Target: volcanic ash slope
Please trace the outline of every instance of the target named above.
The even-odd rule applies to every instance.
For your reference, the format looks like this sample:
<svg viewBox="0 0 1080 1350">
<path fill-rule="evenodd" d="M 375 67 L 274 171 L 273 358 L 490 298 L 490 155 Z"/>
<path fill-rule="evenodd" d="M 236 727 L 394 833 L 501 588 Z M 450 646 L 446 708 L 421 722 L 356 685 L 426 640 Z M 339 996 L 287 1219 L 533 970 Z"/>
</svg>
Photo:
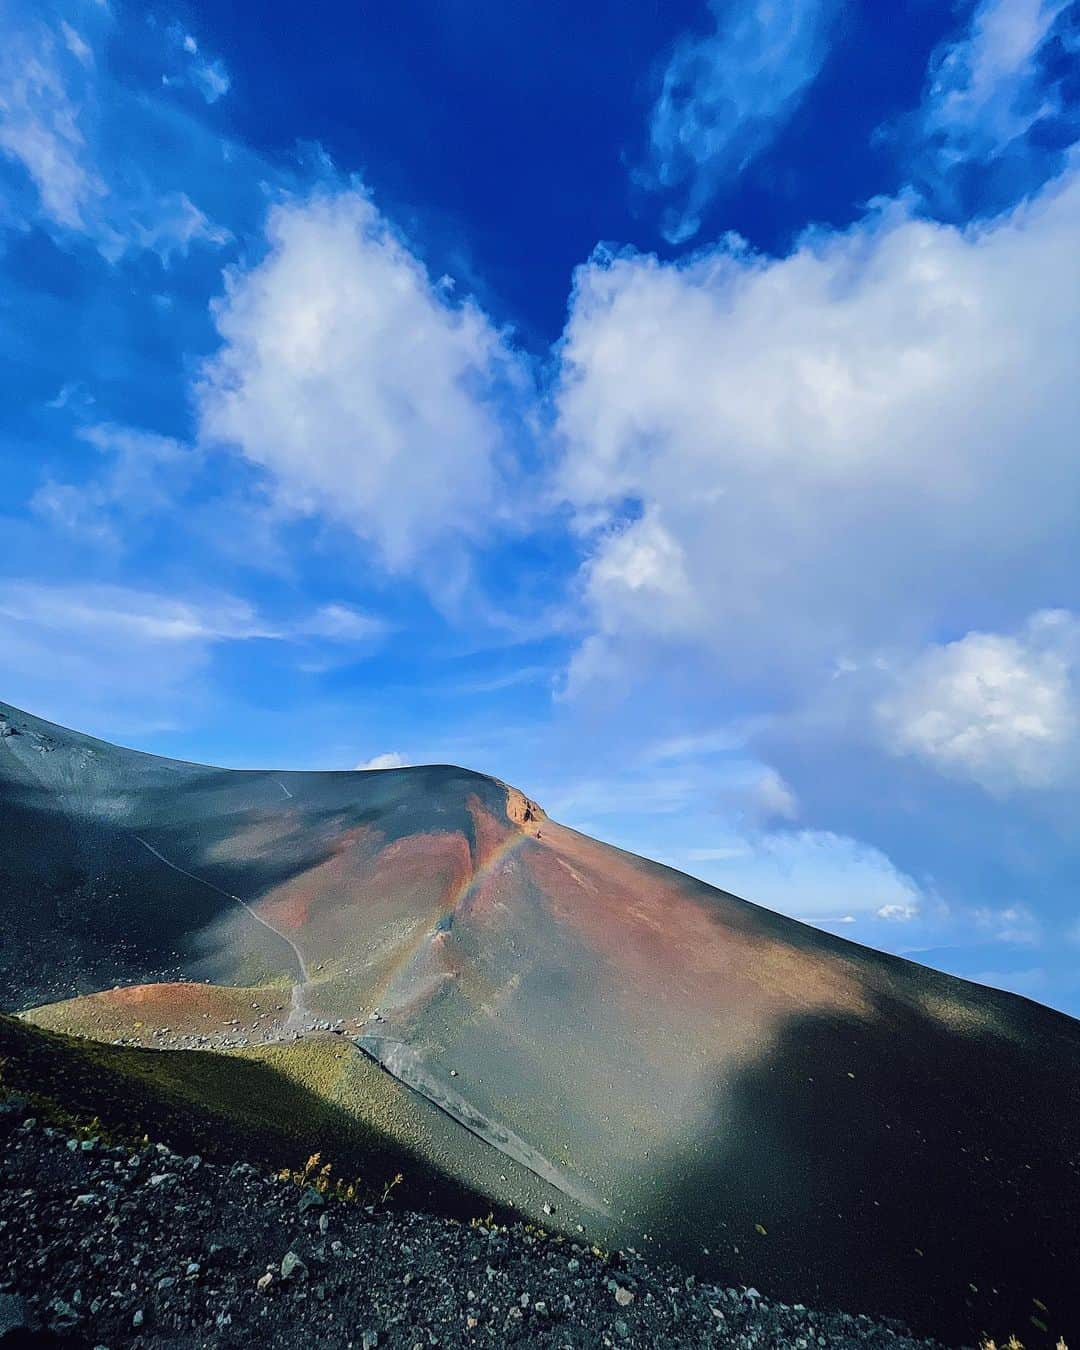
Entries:
<svg viewBox="0 0 1080 1350">
<path fill-rule="evenodd" d="M 557 824 L 519 792 L 478 773 L 447 766 L 346 773 L 231 771 L 174 762 L 109 746 L 0 705 L 0 807 L 3 811 L 0 998 L 40 1026 L 124 1043 L 249 1055 L 341 1034 L 340 1072 L 323 1076 L 318 1089 L 360 1126 L 399 1138 L 449 1181 L 555 1228 L 681 1260 L 722 1283 L 755 1285 L 778 1297 L 900 1316 L 920 1330 L 972 1340 L 979 1330 L 1074 1333 L 1080 1325 L 1080 1023 L 1016 997 L 978 987 L 824 934 Z M 369 1091 L 374 1064 L 392 1078 L 392 1093 Z"/>
</svg>

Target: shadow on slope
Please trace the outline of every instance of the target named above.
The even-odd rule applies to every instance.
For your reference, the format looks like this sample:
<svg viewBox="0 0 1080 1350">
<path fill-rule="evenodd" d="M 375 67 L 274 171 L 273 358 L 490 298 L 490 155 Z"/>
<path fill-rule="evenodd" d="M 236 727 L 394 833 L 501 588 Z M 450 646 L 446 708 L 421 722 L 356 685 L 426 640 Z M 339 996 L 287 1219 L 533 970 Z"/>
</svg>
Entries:
<svg viewBox="0 0 1080 1350">
<path fill-rule="evenodd" d="M 0 1089 L 26 1094 L 40 1113 L 63 1126 L 96 1119 L 106 1135 L 131 1143 L 146 1135 L 179 1151 L 229 1161 L 239 1159 L 273 1168 L 300 1167 L 313 1152 L 332 1164 L 335 1177 L 358 1178 L 376 1195 L 398 1172 L 405 1178 L 394 1194 L 396 1204 L 459 1218 L 507 1212 L 484 1193 L 450 1177 L 375 1121 L 392 1120 L 415 1106 L 392 1079 L 339 1040 L 312 1040 L 230 1055 L 207 1052 L 162 1052 L 104 1045 L 33 1028 L 0 1013 Z M 366 1111 L 354 1113 L 330 1099 L 332 1088 L 344 1071 L 356 1076 L 352 1091 L 364 1100 Z"/>
<path fill-rule="evenodd" d="M 0 864 L 0 921 L 5 929 L 0 960 L 0 1008 L 17 1009 L 92 992 L 119 984 L 159 982 L 184 976 L 244 984 L 268 983 L 293 976 L 296 964 L 288 945 L 255 923 L 235 902 L 162 866 L 127 829 L 106 819 L 73 814 L 58 796 L 36 785 L 7 783 L 3 801 L 5 844 Z M 236 925 L 237 950 L 209 950 L 199 935 L 218 930 L 223 920 Z"/>
<path fill-rule="evenodd" d="M 714 1273 L 718 1261 L 731 1281 L 757 1286 L 778 1298 L 897 1316 L 922 1333 L 972 1343 L 981 1332 L 1003 1338 L 1016 1330 L 1030 1347 L 1080 1338 L 1080 1206 L 1080 1084 L 1075 1073 L 1076 1035 L 1071 1020 L 1029 1003 L 1023 1039 L 969 1026 L 959 1046 L 955 1029 L 933 1021 L 903 999 L 881 996 L 870 1019 L 839 1014 L 806 1016 L 788 1022 L 772 1050 L 711 1084 L 699 1098 L 696 1126 L 648 1181 L 647 1223 L 654 1233 L 676 1234 L 672 1255 Z"/>
</svg>

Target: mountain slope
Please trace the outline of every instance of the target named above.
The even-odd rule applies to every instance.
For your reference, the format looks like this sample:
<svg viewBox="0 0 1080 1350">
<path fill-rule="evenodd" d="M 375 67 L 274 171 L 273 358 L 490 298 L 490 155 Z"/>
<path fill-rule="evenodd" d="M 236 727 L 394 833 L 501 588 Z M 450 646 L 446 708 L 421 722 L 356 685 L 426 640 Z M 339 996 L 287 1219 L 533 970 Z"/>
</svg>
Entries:
<svg viewBox="0 0 1080 1350">
<path fill-rule="evenodd" d="M 446 766 L 352 773 L 227 772 L 113 748 L 0 705 L 0 802 L 6 822 L 0 856 L 3 1005 L 47 1027 L 168 1048 L 236 1047 L 343 1032 L 353 1049 L 386 1067 L 417 1111 L 441 1108 L 440 1169 L 473 1189 L 480 1158 L 499 1160 L 499 1179 L 477 1189 L 544 1221 L 683 1260 L 727 1282 L 755 1284 L 781 1297 L 898 1314 L 919 1328 L 958 1336 L 1029 1326 L 1032 1315 L 1060 1333 L 1080 1324 L 1075 1278 L 1080 1247 L 1080 1024 L 1022 999 L 968 984 L 819 932 L 551 822 L 522 794 L 482 775 Z M 363 1118 L 365 1097 L 352 1091 L 343 1109 Z"/>
</svg>

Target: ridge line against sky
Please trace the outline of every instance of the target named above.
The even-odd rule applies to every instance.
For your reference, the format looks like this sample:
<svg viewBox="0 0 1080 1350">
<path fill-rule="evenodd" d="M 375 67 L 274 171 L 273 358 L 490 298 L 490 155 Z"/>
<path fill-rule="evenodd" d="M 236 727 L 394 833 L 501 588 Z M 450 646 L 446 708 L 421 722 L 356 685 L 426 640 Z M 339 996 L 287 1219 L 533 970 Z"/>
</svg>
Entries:
<svg viewBox="0 0 1080 1350">
<path fill-rule="evenodd" d="M 1078 406 L 1080 7 L 1075 0 L 986 0 L 945 8 L 715 0 L 642 16 L 560 5 L 517 17 L 422 4 L 409 17 L 354 13 L 326 1 L 304 19 L 273 3 L 256 30 L 236 9 L 57 0 L 6 4 L 0 53 L 0 169 L 6 567 L 0 596 L 2 697 L 77 728 L 183 759 L 325 767 L 455 760 L 519 784 L 566 822 L 846 935 L 1079 1011 L 1080 588 Z"/>
</svg>

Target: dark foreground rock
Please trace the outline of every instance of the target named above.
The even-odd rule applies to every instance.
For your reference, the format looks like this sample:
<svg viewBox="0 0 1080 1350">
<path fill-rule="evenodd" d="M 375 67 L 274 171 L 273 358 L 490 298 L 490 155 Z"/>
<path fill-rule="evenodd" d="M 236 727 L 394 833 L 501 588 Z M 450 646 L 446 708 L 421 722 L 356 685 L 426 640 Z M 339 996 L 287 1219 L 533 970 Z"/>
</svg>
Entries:
<svg viewBox="0 0 1080 1350">
<path fill-rule="evenodd" d="M 9 1108 L 0 1124 L 0 1345 L 274 1347 L 476 1347 L 513 1345 L 563 1347 L 759 1347 L 763 1350 L 858 1347 L 909 1350 L 934 1343 L 910 1338 L 898 1324 L 774 1304 L 756 1292 L 704 1286 L 680 1271 L 646 1264 L 633 1253 L 609 1254 L 520 1228 L 459 1224 L 413 1213 L 373 1212 L 355 1202 L 325 1199 L 242 1163 L 229 1167 L 177 1156 L 163 1147 L 108 1147 L 93 1139 L 72 1139 Z"/>
</svg>

